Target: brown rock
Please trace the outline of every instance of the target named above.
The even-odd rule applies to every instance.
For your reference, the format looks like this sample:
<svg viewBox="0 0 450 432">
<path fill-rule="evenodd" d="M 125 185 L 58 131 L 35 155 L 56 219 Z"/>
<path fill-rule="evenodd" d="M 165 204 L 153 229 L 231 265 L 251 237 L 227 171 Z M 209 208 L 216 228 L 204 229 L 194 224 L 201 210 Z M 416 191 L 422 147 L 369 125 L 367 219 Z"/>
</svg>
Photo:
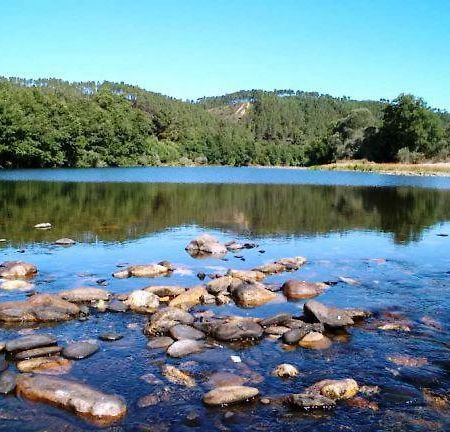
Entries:
<svg viewBox="0 0 450 432">
<path fill-rule="evenodd" d="M 215 388 L 215 387 L 234 386 L 239 386 L 245 383 L 245 379 L 241 377 L 228 372 L 217 372 L 210 376 L 207 382 L 207 386 Z"/>
<path fill-rule="evenodd" d="M 194 317 L 187 312 L 177 307 L 167 307 L 162 309 L 161 309 L 154 314 L 152 316 L 147 324 L 144 329 L 144 333 L 148 335 L 158 335 L 166 333 L 170 330 L 170 328 L 178 324 L 184 324 L 191 325 L 194 321 Z"/>
<path fill-rule="evenodd" d="M 185 309 L 189 309 L 193 307 L 202 303 L 202 297 L 208 294 L 207 289 L 203 286 L 197 286 L 188 289 L 184 292 L 173 299 L 169 303 L 169 307 L 175 307 Z"/>
<path fill-rule="evenodd" d="M 298 344 L 303 348 L 316 349 L 328 349 L 331 345 L 331 340 L 322 334 L 317 332 L 310 332 L 301 339 Z"/>
<path fill-rule="evenodd" d="M 222 244 L 214 237 L 208 234 L 204 234 L 191 241 L 185 248 L 190 254 L 194 256 L 211 255 L 224 256 L 227 252 L 227 248 Z"/>
<path fill-rule="evenodd" d="M 233 291 L 233 295 L 238 305 L 244 307 L 256 307 L 264 304 L 276 298 L 276 294 L 266 289 L 263 284 L 257 283 L 253 283 L 249 284 L 243 284 L 238 288 Z"/>
<path fill-rule="evenodd" d="M 179 369 L 174 366 L 170 365 L 162 365 L 162 373 L 167 380 L 175 384 L 176 384 L 188 387 L 196 387 L 196 382 L 194 378 L 190 374 Z"/>
<path fill-rule="evenodd" d="M 156 295 L 150 292 L 142 290 L 135 290 L 129 294 L 127 300 L 123 303 L 126 305 L 133 311 L 140 313 L 153 313 L 158 309 L 159 305 L 159 297 Z"/>
<path fill-rule="evenodd" d="M 159 297 L 175 297 L 182 293 L 186 291 L 186 288 L 185 288 L 181 286 L 172 285 L 169 285 L 165 286 L 151 286 L 144 288 L 144 291 L 152 293 L 158 296 Z"/>
<path fill-rule="evenodd" d="M 262 337 L 263 333 L 263 328 L 251 318 L 233 317 L 222 321 L 213 328 L 214 337 L 223 341 L 230 341 L 248 339 L 258 339 Z"/>
<path fill-rule="evenodd" d="M 27 278 L 35 276 L 38 272 L 37 267 L 33 264 L 21 261 L 7 261 L 0 264 L 0 278 L 10 279 L 21 278 Z"/>
<path fill-rule="evenodd" d="M 353 379 L 342 379 L 340 380 L 323 380 L 311 386 L 306 389 L 305 393 L 314 394 L 320 394 L 324 396 L 333 400 L 349 399 L 353 397 L 358 393 L 359 389 L 357 382 Z"/>
<path fill-rule="evenodd" d="M 327 285 L 323 283 L 314 283 L 290 279 L 283 284 L 282 289 L 285 296 L 289 299 L 295 300 L 298 299 L 305 299 L 314 297 L 321 294 L 325 289 Z"/>
<path fill-rule="evenodd" d="M 61 298 L 70 302 L 76 303 L 91 302 L 91 301 L 108 300 L 110 297 L 110 293 L 103 289 L 91 287 L 81 287 L 70 290 L 57 293 Z"/>
<path fill-rule="evenodd" d="M 262 281 L 266 276 L 265 274 L 259 271 L 253 270 L 236 270 L 230 269 L 226 274 L 232 278 L 239 279 L 244 282 L 250 283 Z"/>
<path fill-rule="evenodd" d="M 19 352 L 14 355 L 14 358 L 16 361 L 29 359 L 37 357 L 41 357 L 57 355 L 62 351 L 62 347 L 54 346 L 47 347 L 43 347 L 31 349 Z"/>
<path fill-rule="evenodd" d="M 38 373 L 52 375 L 58 375 L 63 374 L 69 372 L 72 366 L 72 362 L 70 360 L 57 356 L 52 356 L 48 357 L 41 357 L 33 358 L 26 360 L 19 361 L 16 365 L 17 369 L 21 372 L 28 373 Z"/>
<path fill-rule="evenodd" d="M 225 386 L 223 387 L 219 387 L 212 390 L 205 394 L 203 398 L 203 402 L 207 405 L 224 405 L 242 402 L 247 401 L 253 398 L 259 394 L 259 390 L 253 387 L 239 386 Z"/>
</svg>

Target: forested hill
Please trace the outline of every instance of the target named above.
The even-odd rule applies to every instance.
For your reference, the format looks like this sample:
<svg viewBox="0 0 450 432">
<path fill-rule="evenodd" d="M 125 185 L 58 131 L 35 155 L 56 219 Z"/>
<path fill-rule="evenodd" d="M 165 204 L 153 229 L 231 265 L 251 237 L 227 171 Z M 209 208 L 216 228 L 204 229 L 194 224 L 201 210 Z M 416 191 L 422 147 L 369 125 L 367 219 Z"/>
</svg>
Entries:
<svg viewBox="0 0 450 432">
<path fill-rule="evenodd" d="M 412 161 L 427 158 L 446 159 L 450 153 L 450 117 L 447 113 L 429 109 L 422 100 L 409 95 L 401 96 L 394 101 L 355 101 L 347 97 L 335 98 L 327 95 L 289 90 L 263 91 L 258 90 L 242 91 L 218 97 L 203 98 L 196 101 L 182 101 L 126 84 L 106 82 L 101 83 L 91 82 L 70 83 L 55 79 L 30 80 L 14 78 L 0 78 L 0 167 L 70 167 L 184 164 L 271 165 L 306 165 L 329 162 L 339 158 L 365 158 L 383 161 L 399 160 Z"/>
</svg>

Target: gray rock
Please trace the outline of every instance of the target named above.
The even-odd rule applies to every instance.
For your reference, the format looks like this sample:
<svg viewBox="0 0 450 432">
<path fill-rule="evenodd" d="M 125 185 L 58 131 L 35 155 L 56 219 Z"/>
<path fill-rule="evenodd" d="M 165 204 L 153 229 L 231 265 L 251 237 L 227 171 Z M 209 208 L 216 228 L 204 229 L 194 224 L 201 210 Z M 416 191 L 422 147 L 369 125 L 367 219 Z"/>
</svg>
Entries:
<svg viewBox="0 0 450 432">
<path fill-rule="evenodd" d="M 148 342 L 147 347 L 151 349 L 163 349 L 167 348 L 172 344 L 174 343 L 174 339 L 167 337 L 161 336 L 163 337 L 157 337 L 152 339 Z"/>
<path fill-rule="evenodd" d="M 5 347 L 7 352 L 12 353 L 28 350 L 36 348 L 55 345 L 57 341 L 53 336 L 41 334 L 36 334 L 32 335 L 23 336 L 18 338 L 7 342 Z"/>
<path fill-rule="evenodd" d="M 109 341 L 107 342 L 115 341 L 119 340 L 123 338 L 123 335 L 119 333 L 113 332 L 107 332 L 109 333 L 104 333 L 100 335 L 99 334 L 99 339 L 103 341 Z"/>
<path fill-rule="evenodd" d="M 317 394 L 301 393 L 303 394 L 294 394 L 290 395 L 287 399 L 287 403 L 296 408 L 307 411 L 314 410 L 328 410 L 334 408 L 336 404 L 334 400 L 324 396 Z"/>
<path fill-rule="evenodd" d="M 187 289 L 181 286 L 171 285 L 167 285 L 165 286 L 152 286 L 144 288 L 144 291 L 152 293 L 158 296 L 159 297 L 175 297 L 182 293 Z"/>
<path fill-rule="evenodd" d="M 324 331 L 323 325 L 319 323 L 316 324 L 302 323 L 302 325 L 294 328 L 283 334 L 283 341 L 288 344 L 296 344 L 304 337 L 309 333 L 314 332 L 320 333 Z"/>
<path fill-rule="evenodd" d="M 274 316 L 266 318 L 262 320 L 261 320 L 259 324 L 264 327 L 267 327 L 275 325 L 283 325 L 288 321 L 292 320 L 292 315 L 287 313 L 281 313 Z"/>
<path fill-rule="evenodd" d="M 223 341 L 229 341 L 247 339 L 258 339 L 262 337 L 263 333 L 263 328 L 252 319 L 248 318 L 234 317 L 227 320 L 225 320 L 215 327 L 214 332 L 215 339 L 216 338 Z"/>
<path fill-rule="evenodd" d="M 193 256 L 211 255 L 224 256 L 227 252 L 227 248 L 223 244 L 219 243 L 216 238 L 208 234 L 204 234 L 193 240 L 185 247 L 186 251 Z"/>
<path fill-rule="evenodd" d="M 75 342 L 65 347 L 62 352 L 63 356 L 69 359 L 78 360 L 86 358 L 92 355 L 99 350 L 99 346 L 95 343 L 84 341 Z"/>
<path fill-rule="evenodd" d="M 202 352 L 205 348 L 205 343 L 202 341 L 187 339 L 183 339 L 177 341 L 170 345 L 167 351 L 167 354 L 172 357 L 178 358 L 186 356 L 192 354 Z"/>
<path fill-rule="evenodd" d="M 128 305 L 124 303 L 124 302 L 117 299 L 112 299 L 107 305 L 107 310 L 111 311 L 112 312 L 126 312 L 128 309 Z"/>
<path fill-rule="evenodd" d="M 8 368 L 8 363 L 5 358 L 5 355 L 1 354 L 0 355 L 0 372 L 2 372 Z"/>
<path fill-rule="evenodd" d="M 304 304 L 304 313 L 307 318 L 322 323 L 326 326 L 333 328 L 338 328 L 354 324 L 354 322 L 350 315 L 343 309 L 333 308 L 335 307 L 329 307 L 315 300 L 311 300 Z"/>
<path fill-rule="evenodd" d="M 190 326 L 182 324 L 179 324 L 172 327 L 169 332 L 172 337 L 177 340 L 185 339 L 198 340 L 205 338 L 205 334 L 202 332 Z"/>
<path fill-rule="evenodd" d="M 105 301 L 109 299 L 110 293 L 104 289 L 92 287 L 81 287 L 70 290 L 59 292 L 58 295 L 65 300 L 75 303 L 80 303 L 87 302 L 104 300 Z"/>
<path fill-rule="evenodd" d="M 218 387 L 212 390 L 205 394 L 203 398 L 203 402 L 207 405 L 225 405 L 229 404 L 242 402 L 247 401 L 251 399 L 259 394 L 259 390 L 257 388 L 244 386 L 225 386 L 221 387 Z"/>
<path fill-rule="evenodd" d="M 194 321 L 194 317 L 189 313 L 177 307 L 167 307 L 162 309 L 161 309 L 151 316 L 151 317 L 144 329 L 144 333 L 148 335 L 159 335 L 167 333 L 173 325 L 182 324 L 191 325 Z"/>
<path fill-rule="evenodd" d="M 15 389 L 16 385 L 16 374 L 10 371 L 6 371 L 0 374 L 0 394 L 6 395 L 6 394 L 10 393 Z"/>
<path fill-rule="evenodd" d="M 40 357 L 50 356 L 59 354 L 62 350 L 62 348 L 57 346 L 51 346 L 47 347 L 42 347 L 18 352 L 13 356 L 16 361 Z"/>
<path fill-rule="evenodd" d="M 76 244 L 76 241 L 72 239 L 68 238 L 62 238 L 57 240 L 53 243 L 56 245 L 69 246 Z"/>
</svg>

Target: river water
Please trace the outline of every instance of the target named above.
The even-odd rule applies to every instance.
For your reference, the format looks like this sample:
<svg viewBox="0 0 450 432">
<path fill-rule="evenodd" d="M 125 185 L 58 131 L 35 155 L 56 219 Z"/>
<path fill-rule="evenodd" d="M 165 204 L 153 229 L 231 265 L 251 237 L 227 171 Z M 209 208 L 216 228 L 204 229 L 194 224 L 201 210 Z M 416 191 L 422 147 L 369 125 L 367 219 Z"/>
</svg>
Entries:
<svg viewBox="0 0 450 432">
<path fill-rule="evenodd" d="M 106 279 L 106 289 L 114 293 L 124 293 L 150 285 L 174 284 L 188 287 L 200 284 L 196 273 L 221 273 L 229 269 L 247 269 L 288 256 L 306 256 L 309 262 L 296 272 L 268 277 L 266 282 L 279 284 L 288 279 L 334 282 L 317 300 L 332 306 L 369 308 L 375 317 L 335 338 L 327 350 L 287 349 L 282 343 L 268 338 L 248 346 L 227 345 L 178 360 L 146 347 L 147 337 L 141 332 L 148 318 L 144 315 L 93 312 L 89 320 L 68 322 L 48 327 L 33 327 L 33 332 L 55 334 L 62 345 L 75 340 L 97 339 L 99 334 L 113 330 L 124 334 L 124 338 L 114 343 L 100 342 L 101 350 L 89 358 L 76 362 L 66 378 L 82 381 L 105 392 L 119 394 L 127 401 L 128 416 L 108 430 L 121 431 L 145 430 L 158 431 L 198 430 L 319 431 L 359 431 L 450 430 L 449 412 L 429 405 L 424 397 L 424 388 L 444 397 L 449 393 L 450 363 L 450 178 L 401 176 L 280 169 L 244 168 L 111 168 L 78 170 L 26 170 L 0 171 L 0 239 L 0 261 L 23 260 L 36 264 L 40 272 L 33 282 L 37 292 L 52 293 L 81 286 L 97 286 L 98 279 Z M 221 370 L 245 377 L 247 385 L 257 386 L 264 397 L 296 393 L 321 379 L 353 377 L 361 385 L 379 385 L 380 393 L 368 398 L 380 407 L 377 411 L 353 407 L 342 401 L 334 411 L 321 414 L 301 414 L 283 405 L 253 403 L 210 409 L 201 402 L 210 375 Z M 9 396 L 0 398 L 0 431 L 92 430 L 96 427 L 63 410 Z M 227 254 L 226 259 L 194 259 L 183 250 L 191 239 L 205 232 L 223 241 L 257 242 L 257 248 Z M 197 310 L 211 309 L 218 315 L 265 317 L 284 311 L 301 315 L 303 301 L 287 302 L 280 293 L 276 300 L 258 308 L 245 309 L 234 306 L 198 306 Z M 123 263 L 137 264 L 170 260 L 178 269 L 168 278 L 140 279 L 115 279 L 110 276 Z M 169 383 L 160 373 L 163 362 L 180 366 L 194 375 L 199 386 L 188 389 Z M 272 368 L 281 363 L 295 364 L 301 373 L 294 381 L 271 377 Z M 139 408 L 137 400 L 165 388 L 170 397 L 153 406 Z M 409 324 L 411 332 L 378 330 L 377 323 L 396 318 Z M 387 359 L 394 356 L 426 357 L 426 364 L 419 367 L 400 366 Z M 0 290 L 0 302 L 27 298 L 24 292 Z M 0 328 L 0 341 L 11 339 L 24 332 L 24 328 Z M 51 244 L 62 237 L 71 237 L 78 243 L 68 248 Z M 195 429 L 186 424 L 186 416 L 193 411 L 200 417 Z M 44 231 L 33 229 L 34 224 L 50 221 L 54 228 Z M 142 377 L 152 373 L 163 382 L 149 385 Z M 231 355 L 239 355 L 243 363 L 232 363 Z"/>
</svg>

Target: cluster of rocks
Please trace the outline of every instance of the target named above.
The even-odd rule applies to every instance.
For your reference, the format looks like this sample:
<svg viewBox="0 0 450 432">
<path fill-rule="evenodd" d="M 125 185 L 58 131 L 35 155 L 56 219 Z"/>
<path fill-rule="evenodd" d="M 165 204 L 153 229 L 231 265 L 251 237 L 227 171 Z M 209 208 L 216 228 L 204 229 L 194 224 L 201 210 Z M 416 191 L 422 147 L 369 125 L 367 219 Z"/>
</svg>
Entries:
<svg viewBox="0 0 450 432">
<path fill-rule="evenodd" d="M 163 261 L 158 263 L 138 265 L 133 265 L 126 268 L 117 272 L 113 273 L 113 277 L 118 278 L 141 277 L 157 277 L 167 275 L 171 273 L 174 269 L 171 263 L 167 261 Z"/>
<path fill-rule="evenodd" d="M 199 258 L 207 256 L 214 256 L 220 258 L 224 257 L 229 252 L 236 252 L 245 249 L 251 249 L 257 247 L 257 245 L 253 243 L 239 243 L 233 240 L 223 244 L 219 242 L 216 238 L 208 234 L 204 234 L 189 242 L 185 249 L 191 256 Z"/>
</svg>

